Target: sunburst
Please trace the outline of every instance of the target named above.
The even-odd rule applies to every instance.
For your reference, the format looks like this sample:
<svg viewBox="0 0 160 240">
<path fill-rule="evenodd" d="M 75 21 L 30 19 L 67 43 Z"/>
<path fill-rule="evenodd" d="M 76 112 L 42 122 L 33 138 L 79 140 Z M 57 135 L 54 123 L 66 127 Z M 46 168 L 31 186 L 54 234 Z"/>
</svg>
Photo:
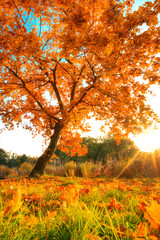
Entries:
<svg viewBox="0 0 160 240">
<path fill-rule="evenodd" d="M 144 132 L 146 133 L 140 134 L 133 139 L 135 143 L 140 150 L 140 151 L 147 152 L 154 152 L 155 150 L 160 148 L 160 130 L 153 130 L 149 131 Z"/>
</svg>

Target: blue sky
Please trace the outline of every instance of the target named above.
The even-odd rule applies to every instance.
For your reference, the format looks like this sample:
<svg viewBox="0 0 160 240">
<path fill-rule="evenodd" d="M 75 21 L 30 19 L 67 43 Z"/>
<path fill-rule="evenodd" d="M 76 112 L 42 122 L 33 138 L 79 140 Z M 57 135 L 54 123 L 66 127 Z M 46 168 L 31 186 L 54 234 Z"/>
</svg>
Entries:
<svg viewBox="0 0 160 240">
<path fill-rule="evenodd" d="M 135 0 L 135 2 L 133 6 L 133 10 L 137 10 L 139 6 L 142 6 L 145 2 L 147 2 L 147 0 Z M 150 0 L 151 2 L 153 2 L 153 0 Z M 148 0 L 149 1 L 149 0 Z"/>
</svg>

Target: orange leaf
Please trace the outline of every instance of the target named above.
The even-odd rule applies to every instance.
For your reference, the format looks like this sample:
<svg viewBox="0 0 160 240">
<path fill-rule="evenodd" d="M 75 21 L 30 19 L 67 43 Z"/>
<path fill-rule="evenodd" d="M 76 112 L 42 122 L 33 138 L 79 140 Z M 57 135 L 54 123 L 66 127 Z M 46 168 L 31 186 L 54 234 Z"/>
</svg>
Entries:
<svg viewBox="0 0 160 240">
<path fill-rule="evenodd" d="M 150 222 L 150 226 L 155 229 L 157 230 L 160 229 L 160 206 L 156 201 L 152 201 L 152 202 L 150 207 L 146 207 L 146 211 L 147 211 L 145 214 L 145 218 Z"/>
<path fill-rule="evenodd" d="M 48 215 L 48 216 L 50 219 L 54 218 L 57 214 L 57 212 L 55 211 L 47 211 Z"/>
</svg>

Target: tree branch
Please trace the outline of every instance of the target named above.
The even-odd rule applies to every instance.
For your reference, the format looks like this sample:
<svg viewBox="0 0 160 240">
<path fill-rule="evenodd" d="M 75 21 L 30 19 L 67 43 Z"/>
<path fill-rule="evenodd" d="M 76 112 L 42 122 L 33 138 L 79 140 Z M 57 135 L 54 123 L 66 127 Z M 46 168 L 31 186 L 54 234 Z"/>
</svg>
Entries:
<svg viewBox="0 0 160 240">
<path fill-rule="evenodd" d="M 53 116 L 47 112 L 45 108 L 44 108 L 40 102 L 41 101 L 38 101 L 32 92 L 27 88 L 25 83 L 23 79 L 19 77 L 17 73 L 16 73 L 11 69 L 9 67 L 5 66 L 15 77 L 21 81 L 23 87 L 26 91 L 35 101 L 43 112 L 50 117 L 57 121 L 59 121 L 59 119 Z"/>
<path fill-rule="evenodd" d="M 73 76 L 69 73 L 69 71 L 62 66 L 59 61 L 58 61 L 54 59 L 52 59 L 53 61 L 60 65 L 61 68 L 70 76 L 73 81 L 74 81 L 74 80 Z"/>
<path fill-rule="evenodd" d="M 74 98 L 74 97 L 76 86 L 82 74 L 84 69 L 86 66 L 84 63 L 83 67 L 82 67 L 80 72 L 78 76 L 78 80 L 74 82 L 73 87 L 71 93 L 70 103 Z"/>
<path fill-rule="evenodd" d="M 54 69 L 52 69 L 53 75 L 53 81 L 50 80 L 50 83 L 54 90 L 57 98 L 60 109 L 60 110 L 62 113 L 64 108 L 63 105 L 62 101 L 60 95 L 60 94 L 57 87 L 56 80 L 56 75 L 57 63 Z"/>
</svg>

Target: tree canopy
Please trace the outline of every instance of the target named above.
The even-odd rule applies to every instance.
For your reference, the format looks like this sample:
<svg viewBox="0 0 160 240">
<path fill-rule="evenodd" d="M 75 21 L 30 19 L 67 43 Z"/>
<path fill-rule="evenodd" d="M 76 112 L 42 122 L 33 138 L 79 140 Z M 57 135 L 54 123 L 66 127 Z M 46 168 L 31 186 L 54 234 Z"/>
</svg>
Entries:
<svg viewBox="0 0 160 240">
<path fill-rule="evenodd" d="M 41 132 L 45 138 L 50 138 L 49 146 L 40 158 L 33 174 L 37 173 L 42 174 L 48 160 L 53 155 L 58 141 L 61 149 L 68 154 L 74 155 L 77 151 L 80 156 L 87 153 L 87 148 L 83 144 L 78 130 L 85 131 L 89 129 L 85 120 L 94 117 L 98 120 L 103 120 L 117 136 L 137 132 L 152 122 L 157 117 L 146 103 L 146 94 L 151 84 L 159 83 L 159 66 L 160 58 L 158 54 L 160 50 L 160 29 L 158 25 L 158 17 L 160 10 L 159 0 L 152 2 L 148 1 L 136 11 L 131 11 L 133 1 L 105 0 L 33 0 L 16 0 L 8 1 L 0 0 L 0 102 L 0 116 L 6 128 L 13 129 L 15 123 L 22 125 L 36 134 Z M 143 80 L 139 81 L 140 76 Z"/>
</svg>

